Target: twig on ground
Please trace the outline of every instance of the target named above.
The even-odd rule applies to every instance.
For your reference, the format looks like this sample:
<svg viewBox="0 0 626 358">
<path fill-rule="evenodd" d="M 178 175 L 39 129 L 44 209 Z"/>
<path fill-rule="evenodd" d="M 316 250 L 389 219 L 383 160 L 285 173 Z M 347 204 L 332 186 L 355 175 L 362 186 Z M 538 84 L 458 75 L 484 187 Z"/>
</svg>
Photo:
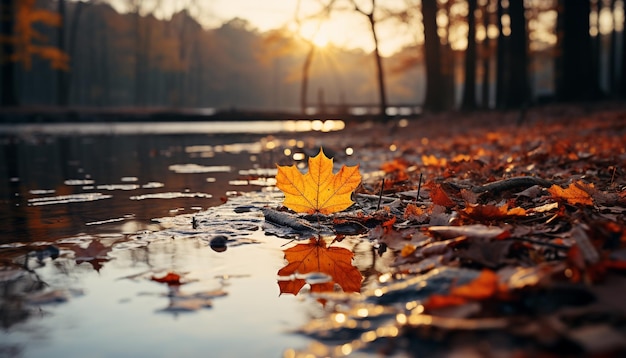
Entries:
<svg viewBox="0 0 626 358">
<path fill-rule="evenodd" d="M 515 189 L 525 189 L 535 185 L 537 185 L 548 188 L 553 184 L 549 181 L 541 178 L 529 176 L 525 176 L 521 177 L 515 177 L 501 180 L 493 182 L 472 188 L 473 193 L 480 193 L 489 192 L 493 194 L 508 190 Z"/>
</svg>

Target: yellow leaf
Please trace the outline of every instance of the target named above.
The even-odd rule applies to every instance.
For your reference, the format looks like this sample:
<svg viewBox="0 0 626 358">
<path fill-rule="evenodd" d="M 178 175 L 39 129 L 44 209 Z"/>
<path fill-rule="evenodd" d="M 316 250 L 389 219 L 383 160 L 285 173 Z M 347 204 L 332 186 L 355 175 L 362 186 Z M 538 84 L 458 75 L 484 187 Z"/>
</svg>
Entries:
<svg viewBox="0 0 626 358">
<path fill-rule="evenodd" d="M 294 166 L 283 166 L 277 165 L 278 171 L 276 176 L 277 186 L 285 195 L 284 205 L 297 212 L 329 214 L 341 211 L 352 205 L 351 194 L 360 185 L 361 177 L 358 165 L 350 167 L 342 166 L 337 174 L 333 174 L 333 160 L 327 157 L 321 148 L 317 156 L 309 158 L 309 171 L 304 175 Z"/>
</svg>

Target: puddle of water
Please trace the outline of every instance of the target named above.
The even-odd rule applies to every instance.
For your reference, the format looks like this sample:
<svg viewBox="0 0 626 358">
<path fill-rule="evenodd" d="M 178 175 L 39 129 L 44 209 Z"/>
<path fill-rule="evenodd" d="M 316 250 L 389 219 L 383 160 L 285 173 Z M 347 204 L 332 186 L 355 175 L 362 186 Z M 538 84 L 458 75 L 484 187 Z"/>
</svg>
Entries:
<svg viewBox="0 0 626 358">
<path fill-rule="evenodd" d="M 307 319 L 307 303 L 292 296 L 277 297 L 276 270 L 282 263 L 280 245 L 284 241 L 274 238 L 267 238 L 259 231 L 251 236 L 264 244 L 231 248 L 223 253 L 217 253 L 199 240 L 180 236 L 175 239 L 154 237 L 146 238 L 145 245 L 121 245 L 107 254 L 108 259 L 97 272 L 88 262 L 78 264 L 68 256 L 54 261 L 44 260 L 45 266 L 34 269 L 39 278 L 49 286 L 48 291 L 55 290 L 60 298 L 49 302 L 24 302 L 22 307 L 29 311 L 29 318 L 3 332 L 0 349 L 11 348 L 25 357 L 86 356 L 102 357 L 123 356 L 147 356 L 156 357 L 189 356 L 239 357 L 252 356 L 280 356 L 286 347 L 302 347 L 306 338 L 291 333 Z M 209 298 L 210 307 L 199 307 L 192 302 L 188 305 L 174 305 L 177 299 L 167 285 L 155 282 L 149 278 L 171 271 L 182 273 L 188 282 L 177 289 L 177 296 L 190 296 L 218 290 L 224 291 L 226 296 Z"/>
<path fill-rule="evenodd" d="M 0 213 L 0 252 L 15 264 L 0 274 L 0 284 L 8 294 L 0 297 L 1 311 L 12 313 L 2 317 L 3 331 L 0 341 L 0 351 L 23 357 L 74 356 L 214 356 L 219 357 L 280 356 L 289 348 L 305 349 L 313 340 L 295 332 L 311 318 L 323 315 L 323 305 L 307 295 L 280 295 L 277 273 L 285 264 L 283 249 L 288 240 L 266 235 L 262 207 L 280 205 L 274 188 L 275 162 L 290 162 L 295 154 L 305 153 L 304 143 L 295 139 L 283 141 L 270 137 L 244 135 L 126 136 L 44 136 L 7 139 L 0 143 L 5 162 L 0 165 L 0 178 L 4 179 L 0 194 L 4 208 Z M 370 249 L 355 256 L 355 264 L 361 272 L 374 273 Z M 169 273 L 180 273 L 183 284 L 177 289 L 151 279 Z M 325 284 L 330 279 L 321 272 L 293 276 L 315 285 Z M 260 190 L 257 194 L 240 196 L 240 191 Z M 19 269 L 26 264 L 30 271 Z"/>
<path fill-rule="evenodd" d="M 58 136 L 21 132 L 19 136 L 0 138 L 0 151 L 6 160 L 0 161 L 0 228 L 0 242 L 52 240 L 82 233 L 94 235 L 130 229 L 134 230 L 155 229 L 152 218 L 183 213 L 193 213 L 222 203 L 228 192 L 251 190 L 265 184 L 262 175 L 252 174 L 253 170 L 267 171 L 263 167 L 273 168 L 273 155 L 271 150 L 261 151 L 270 140 L 260 135 L 241 134 L 219 135 L 192 134 L 186 135 L 134 135 L 114 136 L 108 135 Z M 239 169 L 251 171 L 244 185 L 231 185 L 231 181 L 240 179 Z M 209 150 L 213 155 L 200 158 L 197 153 Z"/>
</svg>

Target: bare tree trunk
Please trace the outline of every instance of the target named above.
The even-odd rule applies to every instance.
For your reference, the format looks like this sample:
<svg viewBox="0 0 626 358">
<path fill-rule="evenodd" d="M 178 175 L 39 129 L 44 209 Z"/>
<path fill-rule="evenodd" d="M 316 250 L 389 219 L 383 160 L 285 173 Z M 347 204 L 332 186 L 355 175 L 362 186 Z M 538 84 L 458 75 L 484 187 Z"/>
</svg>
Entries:
<svg viewBox="0 0 626 358">
<path fill-rule="evenodd" d="M 490 41 L 487 30 L 490 23 L 489 4 L 489 0 L 487 0 L 483 8 L 482 14 L 483 18 L 483 25 L 485 33 L 485 37 L 482 44 L 483 55 L 482 60 L 483 75 L 482 80 L 481 106 L 484 108 L 489 108 L 490 100 L 490 66 L 491 54 Z"/>
<path fill-rule="evenodd" d="M 621 74 L 619 82 L 619 88 L 618 92 L 622 98 L 626 98 L 626 26 L 626 20 L 622 17 L 622 29 L 621 60 Z"/>
<path fill-rule="evenodd" d="M 477 7 L 477 0 L 468 0 L 468 5 L 469 9 L 468 16 L 468 43 L 465 55 L 465 74 L 464 87 L 461 108 L 467 110 L 471 110 L 476 108 L 476 94 L 475 90 L 476 82 L 476 25 L 475 14 Z"/>
<path fill-rule="evenodd" d="M 315 51 L 315 46 L 312 42 L 308 44 L 310 46 L 304 61 L 302 69 L 302 78 L 300 94 L 300 106 L 302 114 L 306 114 L 307 105 L 308 89 L 309 74 L 312 61 Z"/>
<path fill-rule="evenodd" d="M 15 80 L 15 62 L 11 58 L 15 51 L 13 43 L 9 41 L 4 41 L 1 46 L 0 61 L 0 65 L 1 69 L 0 73 L 2 81 L 0 104 L 2 107 L 9 106 L 15 106 L 19 105 L 16 93 Z M 10 38 L 14 37 L 14 32 L 15 4 L 13 0 L 3 0 L 0 2 L 1 8 L 0 35 Z"/>
<path fill-rule="evenodd" d="M 58 0 L 58 13 L 61 18 L 61 23 L 57 30 L 57 39 L 59 51 L 60 50 L 67 53 L 65 40 L 67 23 L 68 23 L 66 13 L 66 4 L 65 0 Z M 61 69 L 57 69 L 57 104 L 60 106 L 68 106 L 68 91 L 67 74 L 68 70 Z"/>
<path fill-rule="evenodd" d="M 508 86 L 508 94 L 504 105 L 508 108 L 517 108 L 524 105 L 529 101 L 530 91 L 528 76 L 527 55 L 527 36 L 524 1 L 511 1 L 509 11 L 511 22 L 510 46 L 508 54 L 509 60 L 507 61 L 509 65 L 510 80 Z"/>
<path fill-rule="evenodd" d="M 600 34 L 599 13 L 602 7 L 601 0 L 590 1 L 591 10 L 590 11 L 594 18 L 595 36 L 590 36 L 591 42 L 591 62 L 592 64 L 591 81 L 596 84 L 596 89 L 592 95 L 593 97 L 600 96 L 605 96 L 601 93 L 603 92 L 600 86 L 601 70 L 601 58 L 603 50 L 602 41 L 602 35 Z"/>
<path fill-rule="evenodd" d="M 72 21 L 69 27 L 69 37 L 67 45 L 67 53 L 69 56 L 69 71 L 63 72 L 62 77 L 63 84 L 59 84 L 65 92 L 63 95 L 64 97 L 65 105 L 69 104 L 72 93 L 72 83 L 73 73 L 77 70 L 71 65 L 76 55 L 76 37 L 78 34 L 78 26 L 80 18 L 86 3 L 79 1 L 74 6 L 74 11 L 72 14 Z M 66 24 L 64 16 L 63 24 Z"/>
<path fill-rule="evenodd" d="M 355 10 L 368 18 L 374 42 L 374 54 L 376 66 L 379 97 L 379 113 L 383 118 L 387 118 L 386 112 L 387 106 L 387 102 L 384 75 L 384 71 L 382 63 L 382 59 L 380 55 L 378 38 L 376 30 L 376 21 L 374 15 L 376 8 L 376 0 L 371 0 L 371 8 L 370 12 L 366 12 L 358 7 L 358 5 L 354 2 Z"/>
<path fill-rule="evenodd" d="M 368 16 L 374 41 L 375 46 L 374 50 L 374 54 L 376 63 L 377 74 L 377 78 L 379 94 L 379 111 L 381 116 L 386 117 L 387 101 L 384 76 L 384 71 L 382 63 L 382 59 L 379 52 L 379 45 L 377 35 L 375 28 L 375 21 L 373 17 L 373 10 L 372 13 Z"/>
<path fill-rule="evenodd" d="M 617 93 L 618 86 L 617 69 L 617 51 L 618 47 L 617 38 L 617 22 L 615 16 L 615 10 L 616 0 L 611 0 L 610 5 L 610 10 L 612 17 L 612 23 L 613 27 L 610 36 L 610 41 L 608 55 L 609 53 L 608 76 L 609 79 L 608 84 L 608 92 L 614 97 Z M 626 31 L 622 30 L 623 35 Z M 622 47 L 622 52 L 624 51 Z"/>
<path fill-rule="evenodd" d="M 556 58 L 556 67 L 560 74 L 557 85 L 557 97 L 562 101 L 583 100 L 588 100 L 593 98 L 597 92 L 597 83 L 594 83 L 591 37 L 589 33 L 590 23 L 589 18 L 591 7 L 589 0 L 559 0 L 559 22 L 560 28 L 558 42 L 560 56 Z"/>
<path fill-rule="evenodd" d="M 508 76 L 508 60 L 507 56 L 509 39 L 505 36 L 502 21 L 504 14 L 504 10 L 502 2 L 504 0 L 497 0 L 497 20 L 496 22 L 498 30 L 497 47 L 496 87 L 496 108 L 504 108 L 507 101 L 507 94 L 508 92 L 507 85 L 509 81 Z"/>
<path fill-rule="evenodd" d="M 437 12 L 437 0 L 422 0 L 422 14 L 424 30 L 424 47 L 426 67 L 426 92 L 423 106 L 425 110 L 434 111 L 441 111 L 445 109 L 444 84 L 441 63 L 441 45 L 437 30 L 436 16 Z"/>
</svg>

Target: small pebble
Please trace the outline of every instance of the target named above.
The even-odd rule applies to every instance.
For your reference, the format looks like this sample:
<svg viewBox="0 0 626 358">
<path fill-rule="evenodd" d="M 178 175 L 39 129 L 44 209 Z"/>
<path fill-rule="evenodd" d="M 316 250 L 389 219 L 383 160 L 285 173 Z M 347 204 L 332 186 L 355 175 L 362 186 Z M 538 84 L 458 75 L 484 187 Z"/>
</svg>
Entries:
<svg viewBox="0 0 626 358">
<path fill-rule="evenodd" d="M 218 235 L 218 236 L 213 237 L 210 242 L 210 246 L 213 250 L 217 252 L 221 252 L 226 251 L 227 247 L 226 243 L 227 243 L 228 239 L 227 237 L 222 235 Z"/>
</svg>

